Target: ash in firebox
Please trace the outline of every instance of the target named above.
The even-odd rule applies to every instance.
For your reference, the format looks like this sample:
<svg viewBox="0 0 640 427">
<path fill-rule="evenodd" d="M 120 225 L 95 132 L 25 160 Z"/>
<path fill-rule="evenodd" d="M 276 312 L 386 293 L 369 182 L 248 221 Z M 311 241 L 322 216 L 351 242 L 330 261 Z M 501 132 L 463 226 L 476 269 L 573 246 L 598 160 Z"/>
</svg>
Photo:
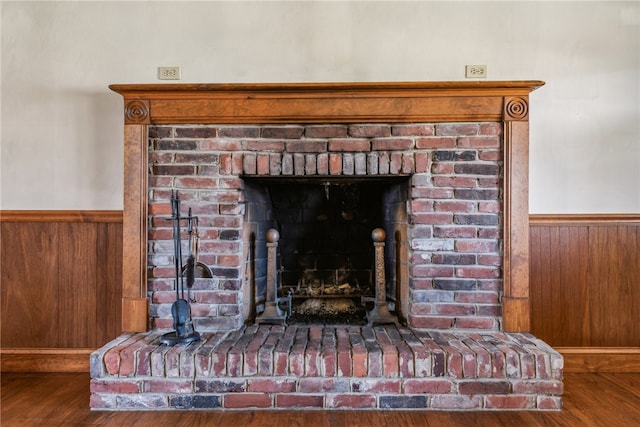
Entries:
<svg viewBox="0 0 640 427">
<path fill-rule="evenodd" d="M 326 299 L 320 298 L 308 298 L 295 307 L 292 320 L 302 323 L 319 323 L 326 324 L 330 323 L 341 324 L 360 324 L 364 323 L 366 312 L 365 308 L 361 305 L 355 303 L 353 299 L 345 298 Z"/>
</svg>

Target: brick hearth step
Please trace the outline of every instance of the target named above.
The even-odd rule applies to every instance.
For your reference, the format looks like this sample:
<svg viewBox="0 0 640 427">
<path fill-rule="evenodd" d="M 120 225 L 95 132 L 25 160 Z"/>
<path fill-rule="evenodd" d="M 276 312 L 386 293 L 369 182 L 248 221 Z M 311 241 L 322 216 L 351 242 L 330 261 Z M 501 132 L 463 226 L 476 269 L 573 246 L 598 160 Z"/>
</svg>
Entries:
<svg viewBox="0 0 640 427">
<path fill-rule="evenodd" d="M 254 325 L 230 332 L 203 333 L 200 342 L 170 347 L 159 343 L 159 338 L 165 331 L 157 330 L 145 333 L 125 334 L 91 354 L 91 409 L 125 410 L 289 408 L 320 409 L 422 409 L 445 410 L 502 410 L 506 409 L 561 410 L 563 357 L 542 341 L 529 334 L 488 331 L 421 331 L 392 326 L 285 326 Z"/>
</svg>

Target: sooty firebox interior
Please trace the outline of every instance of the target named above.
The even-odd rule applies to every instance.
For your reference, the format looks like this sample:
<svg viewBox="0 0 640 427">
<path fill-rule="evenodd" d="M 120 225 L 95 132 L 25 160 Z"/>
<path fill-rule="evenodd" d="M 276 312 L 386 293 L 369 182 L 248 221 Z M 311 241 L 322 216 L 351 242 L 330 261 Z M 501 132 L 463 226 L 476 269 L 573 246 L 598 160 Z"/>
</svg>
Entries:
<svg viewBox="0 0 640 427">
<path fill-rule="evenodd" d="M 287 311 L 288 323 L 333 324 L 365 324 L 367 312 L 373 304 L 375 296 L 374 247 L 372 241 L 372 230 L 379 228 L 386 229 L 385 261 L 387 298 L 391 308 L 395 305 L 396 294 L 393 263 L 396 258 L 393 243 L 398 222 L 406 223 L 406 204 L 408 188 L 408 177 L 354 179 L 318 177 L 320 178 L 245 178 L 245 195 L 249 209 L 248 218 L 254 225 L 256 237 L 255 290 L 258 311 L 266 293 L 266 282 L 260 279 L 263 275 L 261 270 L 268 268 L 261 260 L 261 237 L 268 229 L 273 228 L 279 231 L 276 266 L 277 297 L 286 304 L 279 306 Z"/>
</svg>

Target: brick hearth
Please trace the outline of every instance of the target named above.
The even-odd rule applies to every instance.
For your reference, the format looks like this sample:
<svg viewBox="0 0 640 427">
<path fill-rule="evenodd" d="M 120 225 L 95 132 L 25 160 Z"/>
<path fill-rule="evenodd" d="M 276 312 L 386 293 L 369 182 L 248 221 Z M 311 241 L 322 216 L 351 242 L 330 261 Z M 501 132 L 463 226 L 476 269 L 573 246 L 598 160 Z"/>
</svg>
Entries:
<svg viewBox="0 0 640 427">
<path fill-rule="evenodd" d="M 95 409 L 267 409 L 299 408 L 312 409 L 388 409 L 487 410 L 522 409 L 557 410 L 561 408 L 562 380 L 562 356 L 530 334 L 483 331 L 479 332 L 426 332 L 388 326 L 383 327 L 259 326 L 254 325 L 230 332 L 204 333 L 201 341 L 184 346 L 169 347 L 157 344 L 160 332 L 125 334 L 91 355 L 91 407 Z"/>
</svg>

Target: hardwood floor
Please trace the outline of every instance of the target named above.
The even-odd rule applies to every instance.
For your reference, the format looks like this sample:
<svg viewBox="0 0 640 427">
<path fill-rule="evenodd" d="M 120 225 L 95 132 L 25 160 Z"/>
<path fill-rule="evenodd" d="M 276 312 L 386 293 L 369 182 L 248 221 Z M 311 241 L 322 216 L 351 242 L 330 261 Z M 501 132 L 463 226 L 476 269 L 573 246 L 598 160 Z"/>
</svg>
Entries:
<svg viewBox="0 0 640 427">
<path fill-rule="evenodd" d="M 67 373 L 3 373 L 1 379 L 1 413 L 0 424 L 4 427 L 21 426 L 172 426 L 231 426 L 235 427 L 268 426 L 304 427 L 321 426 L 362 426 L 367 427 L 396 426 L 471 426 L 592 426 L 617 427 L 636 426 L 640 421 L 640 373 L 570 373 L 565 375 L 564 409 L 559 412 L 533 412 L 525 411 L 503 412 L 367 411 L 183 411 L 161 412 L 113 412 L 93 411 L 89 410 L 89 374 Z"/>
</svg>

